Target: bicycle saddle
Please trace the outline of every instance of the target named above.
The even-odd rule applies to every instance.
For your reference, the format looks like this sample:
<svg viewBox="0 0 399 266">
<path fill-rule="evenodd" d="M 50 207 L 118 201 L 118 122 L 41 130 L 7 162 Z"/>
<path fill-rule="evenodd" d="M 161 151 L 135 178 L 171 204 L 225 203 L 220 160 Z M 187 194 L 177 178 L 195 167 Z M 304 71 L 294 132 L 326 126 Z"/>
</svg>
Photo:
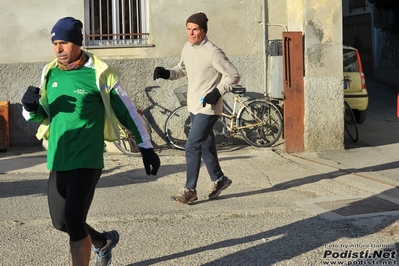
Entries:
<svg viewBox="0 0 399 266">
<path fill-rule="evenodd" d="M 232 88 L 232 93 L 237 94 L 244 94 L 246 92 L 246 88 L 245 87 L 237 86 Z"/>
</svg>

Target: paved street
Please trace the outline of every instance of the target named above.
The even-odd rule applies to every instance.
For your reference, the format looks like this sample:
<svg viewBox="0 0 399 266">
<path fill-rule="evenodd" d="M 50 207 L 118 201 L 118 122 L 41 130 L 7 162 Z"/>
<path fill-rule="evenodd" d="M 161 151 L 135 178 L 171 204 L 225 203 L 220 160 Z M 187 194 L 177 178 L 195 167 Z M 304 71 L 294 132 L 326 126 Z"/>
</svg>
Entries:
<svg viewBox="0 0 399 266">
<path fill-rule="evenodd" d="M 198 187 L 199 200 L 192 205 L 181 205 L 170 201 L 170 196 L 174 194 L 185 184 L 185 162 L 183 152 L 172 149 L 158 149 L 163 166 L 156 177 L 146 177 L 140 157 L 129 157 L 114 153 L 105 153 L 106 168 L 100 180 L 88 219 L 89 223 L 98 230 L 119 230 L 121 240 L 114 250 L 113 265 L 336 265 L 340 262 L 349 262 L 353 265 L 365 265 L 364 256 L 373 265 L 397 265 L 396 250 L 399 226 L 398 160 L 398 122 L 394 113 L 387 113 L 383 108 L 392 109 L 394 103 L 383 98 L 384 104 L 370 100 L 369 119 L 360 127 L 360 142 L 347 144 L 347 149 L 342 151 L 290 154 L 281 153 L 281 147 L 257 149 L 246 146 L 220 147 L 221 165 L 226 175 L 233 180 L 233 185 L 223 192 L 218 199 L 209 201 L 204 199 L 209 186 L 206 170 L 202 167 Z M 0 265 L 70 265 L 67 236 L 52 228 L 48 212 L 46 193 L 48 171 L 45 166 L 45 152 L 34 148 L 13 147 L 9 152 L 0 154 Z M 368 84 L 373 87 L 369 95 L 377 95 L 379 90 L 390 97 L 397 95 L 397 90 L 372 80 Z M 91 263 L 96 263 L 93 255 Z"/>
<path fill-rule="evenodd" d="M 131 158 L 118 154 L 106 154 L 107 168 L 100 182 L 89 218 L 90 223 L 98 229 L 117 229 L 121 235 L 121 240 L 114 252 L 114 265 L 320 265 L 326 245 L 363 244 L 395 245 L 396 237 L 390 234 L 397 229 L 396 218 L 384 217 L 367 217 L 351 220 L 329 217 L 327 211 L 319 211 L 311 200 L 329 201 L 355 198 L 357 202 L 381 194 L 396 198 L 397 189 L 384 183 L 372 181 L 361 176 L 368 174 L 362 171 L 352 175 L 343 169 L 325 164 L 315 155 L 307 155 L 306 159 L 293 155 L 280 155 L 272 151 L 242 147 L 236 150 L 225 150 L 221 152 L 221 161 L 227 175 L 233 179 L 233 185 L 221 195 L 218 200 L 208 201 L 202 198 L 207 190 L 209 183 L 203 170 L 198 189 L 201 198 L 197 203 L 190 205 L 175 204 L 168 199 L 184 183 L 184 157 L 180 151 L 161 151 L 163 167 L 158 177 L 146 177 L 143 172 L 140 158 Z M 47 173 L 44 167 L 44 152 L 34 152 L 14 157 L 3 157 L 0 164 L 9 166 L 7 173 L 2 174 L 0 210 L 2 214 L 0 232 L 2 254 L 1 265 L 69 265 L 67 236 L 52 229 L 49 219 L 46 201 L 46 185 Z"/>
</svg>

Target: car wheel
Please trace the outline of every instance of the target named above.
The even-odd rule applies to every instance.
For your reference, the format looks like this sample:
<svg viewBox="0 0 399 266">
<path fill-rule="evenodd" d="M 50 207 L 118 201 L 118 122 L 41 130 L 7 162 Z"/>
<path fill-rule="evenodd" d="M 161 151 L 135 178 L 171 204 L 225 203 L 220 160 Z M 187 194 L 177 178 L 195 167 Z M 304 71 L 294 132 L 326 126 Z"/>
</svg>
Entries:
<svg viewBox="0 0 399 266">
<path fill-rule="evenodd" d="M 353 110 L 353 112 L 355 116 L 357 124 L 361 124 L 365 121 L 367 114 L 367 110 L 361 111 L 357 110 Z"/>
</svg>

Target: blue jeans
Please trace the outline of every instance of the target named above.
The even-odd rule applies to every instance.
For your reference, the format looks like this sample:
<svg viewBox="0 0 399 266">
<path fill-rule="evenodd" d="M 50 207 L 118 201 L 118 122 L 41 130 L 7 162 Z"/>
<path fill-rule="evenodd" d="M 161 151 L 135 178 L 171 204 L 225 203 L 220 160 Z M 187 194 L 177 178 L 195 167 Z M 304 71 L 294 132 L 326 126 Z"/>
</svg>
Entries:
<svg viewBox="0 0 399 266">
<path fill-rule="evenodd" d="M 213 128 L 219 117 L 218 115 L 190 114 L 192 125 L 185 148 L 186 163 L 187 169 L 186 183 L 185 188 L 196 189 L 201 163 L 201 157 L 204 162 L 209 174 L 211 181 L 215 181 L 224 175 L 219 164 L 217 153 L 214 133 L 213 132 Z"/>
</svg>

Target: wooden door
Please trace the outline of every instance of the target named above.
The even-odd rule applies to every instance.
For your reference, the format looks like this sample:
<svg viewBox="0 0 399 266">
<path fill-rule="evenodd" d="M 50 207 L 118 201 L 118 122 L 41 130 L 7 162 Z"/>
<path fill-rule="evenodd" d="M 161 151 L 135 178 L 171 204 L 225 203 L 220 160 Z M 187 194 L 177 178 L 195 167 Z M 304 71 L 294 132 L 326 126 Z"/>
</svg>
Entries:
<svg viewBox="0 0 399 266">
<path fill-rule="evenodd" d="M 283 32 L 283 68 L 284 90 L 284 128 L 285 148 L 286 152 L 300 152 L 304 151 L 304 82 L 303 78 L 304 74 L 303 45 L 303 37 L 302 32 Z"/>
<path fill-rule="evenodd" d="M 9 121 L 9 104 L 11 104 L 7 101 L 0 101 L 0 150 L 6 150 L 8 149 L 10 144 Z"/>
</svg>

